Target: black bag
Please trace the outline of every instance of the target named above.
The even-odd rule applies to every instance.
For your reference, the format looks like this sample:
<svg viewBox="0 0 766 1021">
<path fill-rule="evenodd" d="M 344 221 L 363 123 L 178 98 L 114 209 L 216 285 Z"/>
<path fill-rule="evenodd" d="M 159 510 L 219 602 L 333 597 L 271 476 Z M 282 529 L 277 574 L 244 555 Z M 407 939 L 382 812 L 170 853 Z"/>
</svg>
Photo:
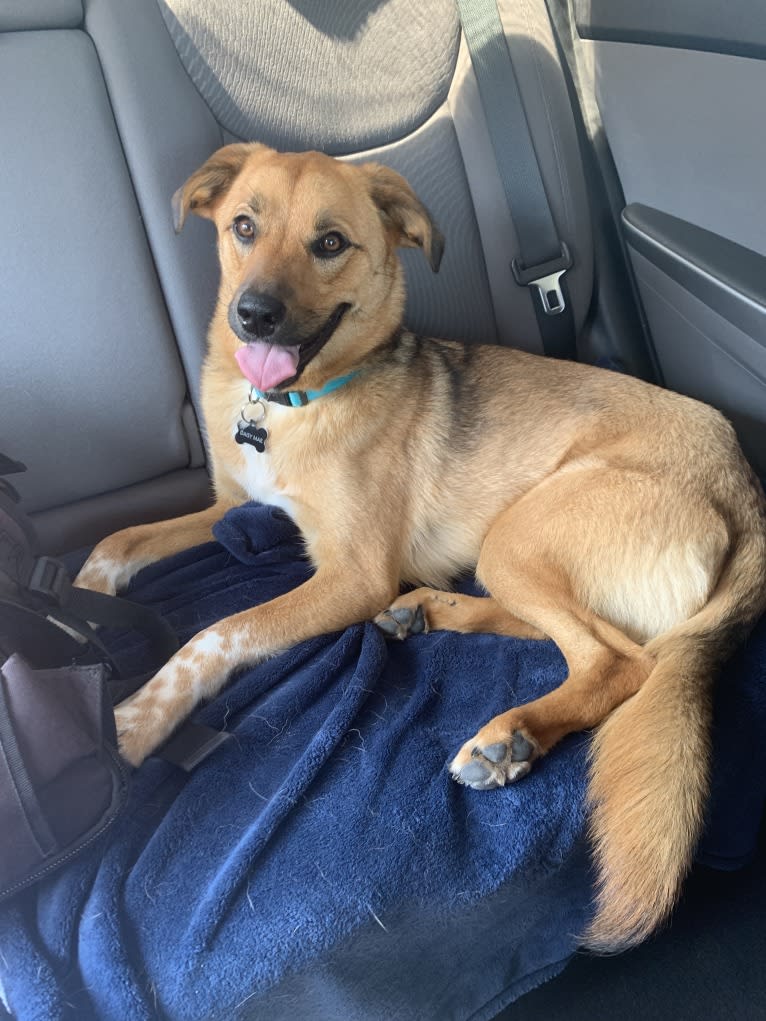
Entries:
<svg viewBox="0 0 766 1021">
<path fill-rule="evenodd" d="M 35 670 L 18 654 L 7 659 L 0 670 L 0 830 L 3 835 L 0 856 L 0 900 L 8 897 L 58 868 L 105 831 L 126 803 L 129 773 L 118 755 L 112 706 L 106 683 L 106 668 L 103 663 Z"/>
<path fill-rule="evenodd" d="M 123 679 L 92 624 L 142 630 L 160 667 L 178 648 L 177 637 L 164 620 L 146 607 L 118 598 L 73 587 L 63 563 L 54 558 L 36 555 L 37 544 L 32 525 L 20 509 L 16 491 L 4 476 L 26 469 L 0 453 L 0 834 L 0 900 L 6 899 L 64 864 L 106 830 L 126 803 L 129 771 L 118 755 L 113 706 L 140 687 L 154 673 Z M 163 757 L 189 771 L 228 735 L 188 723 L 162 749 Z"/>
</svg>

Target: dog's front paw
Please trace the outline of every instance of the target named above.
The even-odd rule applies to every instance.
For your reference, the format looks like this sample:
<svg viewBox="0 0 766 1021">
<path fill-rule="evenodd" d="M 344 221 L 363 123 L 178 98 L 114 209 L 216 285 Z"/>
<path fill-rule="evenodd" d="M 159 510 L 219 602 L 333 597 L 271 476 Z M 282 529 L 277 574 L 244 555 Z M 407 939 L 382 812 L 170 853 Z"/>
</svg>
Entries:
<svg viewBox="0 0 766 1021">
<path fill-rule="evenodd" d="M 115 594 L 126 587 L 137 572 L 155 560 L 156 556 L 151 547 L 154 526 L 136 526 L 115 533 L 99 542 L 88 558 L 74 582 L 76 586 L 110 595 Z"/>
<path fill-rule="evenodd" d="M 468 599 L 457 594 L 421 587 L 399 596 L 389 607 L 374 619 L 375 625 L 389 637 L 402 640 L 410 636 L 426 632 L 445 629 L 467 631 L 475 630 L 471 620 L 471 605 L 479 603 L 486 603 L 486 600 Z"/>
<path fill-rule="evenodd" d="M 99 544 L 92 552 L 76 577 L 74 584 L 78 587 L 110 595 L 114 595 L 120 590 L 126 587 L 130 580 L 142 563 L 136 562 L 119 550 L 118 541 L 119 536 L 115 535 Z"/>
<path fill-rule="evenodd" d="M 529 773 L 533 762 L 540 754 L 539 745 L 532 737 L 520 729 L 513 730 L 506 736 L 494 734 L 483 735 L 492 725 L 490 724 L 464 745 L 449 765 L 450 772 L 454 779 L 463 784 L 479 790 L 496 788 L 521 779 Z"/>
<path fill-rule="evenodd" d="M 395 603 L 386 610 L 376 616 L 373 622 L 386 636 L 401 640 L 413 634 L 419 634 L 427 630 L 426 620 L 421 606 L 410 607 L 406 606 L 400 606 Z"/>
<path fill-rule="evenodd" d="M 118 741 L 118 748 L 121 756 L 131 765 L 137 767 L 162 743 L 166 735 L 166 729 L 157 711 L 142 707 L 139 700 L 135 698 L 118 705 L 115 710 L 115 717 Z"/>
<path fill-rule="evenodd" d="M 74 583 L 77 587 L 109 595 L 115 595 L 117 591 L 117 585 L 118 571 L 115 564 L 96 552 L 94 552 L 88 559 L 76 577 Z"/>
</svg>

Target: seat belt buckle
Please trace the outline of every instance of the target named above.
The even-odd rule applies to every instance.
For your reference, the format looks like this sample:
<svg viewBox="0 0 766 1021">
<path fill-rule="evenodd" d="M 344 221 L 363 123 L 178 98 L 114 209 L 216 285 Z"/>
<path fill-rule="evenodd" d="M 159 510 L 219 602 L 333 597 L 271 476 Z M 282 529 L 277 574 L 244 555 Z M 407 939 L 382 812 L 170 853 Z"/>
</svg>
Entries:
<svg viewBox="0 0 766 1021">
<path fill-rule="evenodd" d="M 558 258 L 530 267 L 524 267 L 516 257 L 511 261 L 511 268 L 516 282 L 521 286 L 526 286 L 535 289 L 542 311 L 547 315 L 551 316 L 563 313 L 566 308 L 566 300 L 561 285 L 561 278 L 572 266 L 571 254 L 566 244 L 561 241 L 561 254 Z"/>
<path fill-rule="evenodd" d="M 71 583 L 66 569 L 62 563 L 54 558 L 46 556 L 40 556 L 34 562 L 27 586 L 29 591 L 43 598 L 45 602 L 50 604 L 61 605 L 63 594 Z"/>
</svg>

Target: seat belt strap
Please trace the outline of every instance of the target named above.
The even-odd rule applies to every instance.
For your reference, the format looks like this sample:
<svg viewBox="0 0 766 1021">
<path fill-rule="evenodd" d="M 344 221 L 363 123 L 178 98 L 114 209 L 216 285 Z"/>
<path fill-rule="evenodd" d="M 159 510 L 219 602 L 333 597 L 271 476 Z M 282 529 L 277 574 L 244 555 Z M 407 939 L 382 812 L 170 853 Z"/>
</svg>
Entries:
<svg viewBox="0 0 766 1021">
<path fill-rule="evenodd" d="M 511 54 L 495 0 L 456 0 L 501 180 L 518 238 L 519 256 L 512 261 L 511 270 L 517 284 L 529 288 L 546 355 L 572 359 L 576 357 L 575 323 L 564 275 L 572 264 L 571 253 L 559 237 L 545 190 L 513 66 Z"/>
</svg>

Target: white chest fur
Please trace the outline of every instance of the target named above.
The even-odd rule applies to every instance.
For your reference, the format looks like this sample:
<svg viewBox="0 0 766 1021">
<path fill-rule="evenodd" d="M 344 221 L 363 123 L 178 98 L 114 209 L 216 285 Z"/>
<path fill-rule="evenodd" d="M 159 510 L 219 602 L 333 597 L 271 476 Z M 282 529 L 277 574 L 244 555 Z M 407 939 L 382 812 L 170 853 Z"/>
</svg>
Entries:
<svg viewBox="0 0 766 1021">
<path fill-rule="evenodd" d="M 280 508 L 294 518 L 294 505 L 289 496 L 278 486 L 271 456 L 269 450 L 269 440 L 267 436 L 263 452 L 246 443 L 238 445 L 241 455 L 233 469 L 232 473 L 239 484 L 245 491 L 249 499 Z M 277 415 L 290 413 L 293 409 L 284 408 L 278 405 L 269 405 L 264 421 L 258 423 L 268 430 L 270 424 L 274 421 Z M 240 418 L 237 414 L 232 430 L 232 442 L 236 433 L 236 425 Z"/>
</svg>

